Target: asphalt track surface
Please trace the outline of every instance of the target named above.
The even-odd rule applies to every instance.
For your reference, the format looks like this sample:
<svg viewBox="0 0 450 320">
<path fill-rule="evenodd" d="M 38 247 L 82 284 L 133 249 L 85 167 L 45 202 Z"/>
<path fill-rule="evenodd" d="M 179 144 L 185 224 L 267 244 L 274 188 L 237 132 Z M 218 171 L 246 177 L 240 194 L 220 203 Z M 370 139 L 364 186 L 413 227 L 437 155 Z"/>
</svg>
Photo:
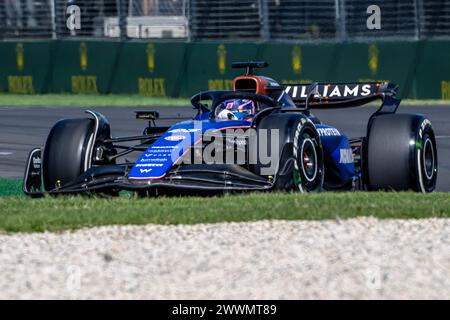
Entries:
<svg viewBox="0 0 450 320">
<path fill-rule="evenodd" d="M 96 108 L 76 107 L 0 107 L 0 177 L 13 178 L 22 178 L 28 153 L 33 147 L 43 146 L 51 126 L 58 120 L 63 118 L 84 117 L 84 109 L 98 110 L 110 120 L 113 136 L 137 135 L 141 133 L 147 122 L 135 119 L 134 110 L 145 110 L 145 108 L 119 107 L 100 107 Z M 438 154 L 439 158 L 438 191 L 450 191 L 450 106 L 430 106 L 425 107 L 413 106 L 400 106 L 398 113 L 418 113 L 425 114 L 431 121 L 437 136 Z M 350 137 L 359 137 L 365 135 L 366 125 L 370 115 L 376 110 L 373 106 L 347 109 L 315 111 L 315 113 L 323 122 L 334 126 Z M 159 125 L 169 125 L 182 120 L 190 118 L 194 115 L 194 110 L 189 107 L 159 107 L 161 119 L 157 121 Z M 386 161 L 389 161 L 389 154 L 386 154 Z M 147 108 L 151 111 L 156 108 Z"/>
</svg>

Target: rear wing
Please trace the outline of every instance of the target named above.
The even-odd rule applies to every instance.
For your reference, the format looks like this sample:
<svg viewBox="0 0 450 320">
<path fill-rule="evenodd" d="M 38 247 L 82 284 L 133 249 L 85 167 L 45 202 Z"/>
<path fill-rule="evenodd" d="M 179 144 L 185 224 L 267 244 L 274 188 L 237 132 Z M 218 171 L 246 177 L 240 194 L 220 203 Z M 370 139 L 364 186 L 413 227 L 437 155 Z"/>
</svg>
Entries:
<svg viewBox="0 0 450 320">
<path fill-rule="evenodd" d="M 283 91 L 291 97 L 297 108 L 304 109 L 316 109 L 339 108 L 343 108 L 360 106 L 376 100 L 382 100 L 384 105 L 389 99 L 390 104 L 394 103 L 398 105 L 401 101 L 394 98 L 398 90 L 398 86 L 392 83 L 384 82 L 368 82 L 366 83 L 323 83 L 299 84 L 276 86 L 266 88 L 270 92 L 277 92 L 281 94 Z"/>
</svg>

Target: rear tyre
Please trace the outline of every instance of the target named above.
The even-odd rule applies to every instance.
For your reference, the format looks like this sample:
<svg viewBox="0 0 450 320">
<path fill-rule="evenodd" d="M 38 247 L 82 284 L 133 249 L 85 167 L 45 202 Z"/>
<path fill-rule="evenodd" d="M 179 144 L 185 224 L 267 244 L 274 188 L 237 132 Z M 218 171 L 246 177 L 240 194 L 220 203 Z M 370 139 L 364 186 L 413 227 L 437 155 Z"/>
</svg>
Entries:
<svg viewBox="0 0 450 320">
<path fill-rule="evenodd" d="M 94 120 L 83 118 L 81 119 L 66 119 L 58 121 L 52 128 L 49 134 L 45 145 L 43 159 L 43 172 L 44 186 L 46 191 L 63 186 L 71 182 L 92 166 L 92 152 L 94 141 Z"/>
<path fill-rule="evenodd" d="M 390 114 L 374 117 L 368 130 L 367 151 L 367 183 L 369 190 L 393 190 L 400 191 L 411 190 L 424 193 L 435 191 L 438 169 L 436 141 L 434 132 L 430 121 L 422 115 L 406 114 Z"/>
</svg>

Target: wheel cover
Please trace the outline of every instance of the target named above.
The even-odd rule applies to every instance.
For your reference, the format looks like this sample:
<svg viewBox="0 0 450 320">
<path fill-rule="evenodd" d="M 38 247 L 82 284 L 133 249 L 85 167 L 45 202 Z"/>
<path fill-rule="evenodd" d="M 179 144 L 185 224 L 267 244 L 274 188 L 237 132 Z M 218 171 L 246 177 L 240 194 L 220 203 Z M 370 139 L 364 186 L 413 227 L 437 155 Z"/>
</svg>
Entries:
<svg viewBox="0 0 450 320">
<path fill-rule="evenodd" d="M 300 162 L 304 176 L 308 182 L 313 182 L 316 178 L 318 172 L 317 157 L 317 152 L 314 143 L 310 138 L 306 138 L 302 143 L 300 156 L 301 156 Z"/>
</svg>

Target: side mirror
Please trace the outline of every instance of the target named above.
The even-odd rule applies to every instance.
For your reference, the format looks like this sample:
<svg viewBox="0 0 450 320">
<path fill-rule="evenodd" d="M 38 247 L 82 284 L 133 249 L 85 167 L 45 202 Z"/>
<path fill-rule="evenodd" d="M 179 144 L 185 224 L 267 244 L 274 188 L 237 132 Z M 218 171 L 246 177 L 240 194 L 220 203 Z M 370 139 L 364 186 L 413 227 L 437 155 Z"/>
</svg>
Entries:
<svg viewBox="0 0 450 320">
<path fill-rule="evenodd" d="M 136 117 L 136 119 L 139 119 L 148 120 L 149 124 L 149 127 L 154 126 L 156 126 L 155 121 L 156 120 L 159 118 L 159 112 L 152 110 L 148 111 L 135 111 Z"/>
</svg>

